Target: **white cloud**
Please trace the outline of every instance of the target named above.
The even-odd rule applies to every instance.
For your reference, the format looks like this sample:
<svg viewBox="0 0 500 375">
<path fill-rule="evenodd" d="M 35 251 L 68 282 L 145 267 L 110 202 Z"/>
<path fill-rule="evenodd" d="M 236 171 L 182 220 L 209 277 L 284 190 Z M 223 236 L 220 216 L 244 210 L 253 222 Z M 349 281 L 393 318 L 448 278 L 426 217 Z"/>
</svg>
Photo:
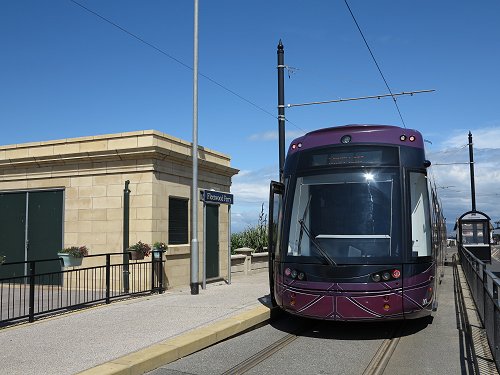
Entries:
<svg viewBox="0 0 500 375">
<path fill-rule="evenodd" d="M 236 233 L 242 231 L 250 226 L 256 225 L 263 205 L 264 205 L 264 212 L 267 213 L 268 209 L 269 192 L 270 180 L 278 180 L 278 168 L 276 164 L 275 166 L 270 166 L 253 171 L 249 170 L 244 170 L 234 177 L 232 183 L 231 191 L 234 196 L 234 204 L 231 210 L 232 227 L 232 231 Z"/>
<path fill-rule="evenodd" d="M 452 227 L 456 219 L 464 213 L 472 209 L 471 184 L 468 147 L 458 148 L 452 152 L 448 149 L 428 154 L 428 158 L 433 162 L 430 170 L 438 187 L 438 194 L 441 199 L 444 213 L 447 218 L 448 227 Z M 476 209 L 485 213 L 494 221 L 500 219 L 500 205 L 495 203 L 500 197 L 500 171 L 499 167 L 500 151 L 498 141 L 494 148 L 490 148 L 495 142 L 475 142 L 476 137 L 473 133 L 474 151 L 474 173 L 476 200 Z M 500 134 L 500 128 L 497 132 L 491 129 L 486 129 L 482 131 L 476 131 L 478 141 L 485 137 L 495 137 Z M 457 144 L 457 136 L 446 142 L 452 144 Z M 479 146 L 491 146 L 488 148 L 479 148 Z"/>
<path fill-rule="evenodd" d="M 270 181 L 278 179 L 278 166 L 272 166 L 253 171 L 242 171 L 233 178 L 231 190 L 235 198 L 235 203 L 249 203 L 254 204 L 268 201 L 269 193 L 269 187 Z"/>
<path fill-rule="evenodd" d="M 471 133 L 472 133 L 474 149 L 494 148 L 498 148 L 500 145 L 500 125 L 499 125 L 478 129 L 470 129 Z M 460 147 L 468 143 L 468 134 L 469 130 L 460 130 L 460 134 L 455 135 L 443 143 L 443 146 L 447 148 Z"/>
</svg>

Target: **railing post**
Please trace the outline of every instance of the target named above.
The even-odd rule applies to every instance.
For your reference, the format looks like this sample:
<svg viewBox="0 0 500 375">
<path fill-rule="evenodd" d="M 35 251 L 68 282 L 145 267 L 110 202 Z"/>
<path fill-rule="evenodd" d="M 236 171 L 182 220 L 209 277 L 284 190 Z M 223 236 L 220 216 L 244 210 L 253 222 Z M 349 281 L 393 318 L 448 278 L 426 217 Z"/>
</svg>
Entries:
<svg viewBox="0 0 500 375">
<path fill-rule="evenodd" d="M 158 269 L 159 269 L 158 273 L 159 285 L 159 292 L 161 295 L 164 291 L 163 282 L 163 250 L 160 254 L 159 265 Z"/>
<path fill-rule="evenodd" d="M 486 323 L 486 316 L 487 312 L 486 310 L 487 302 L 486 300 L 488 296 L 488 285 L 486 269 L 486 264 L 485 264 L 481 267 L 482 271 L 482 279 L 483 297 L 482 310 L 483 310 L 482 321 L 484 326 Z"/>
<path fill-rule="evenodd" d="M 154 293 L 155 287 L 155 262 L 156 264 L 155 255 L 156 253 L 154 249 L 151 253 L 152 257 L 151 262 L 151 293 Z"/>
<path fill-rule="evenodd" d="M 34 317 L 35 313 L 34 309 L 35 291 L 35 266 L 36 262 L 34 261 L 30 261 L 29 274 L 29 323 L 34 322 Z"/>
<path fill-rule="evenodd" d="M 105 303 L 108 304 L 110 303 L 110 257 L 111 255 L 110 254 L 106 254 L 106 276 L 105 274 L 106 282 L 105 280 L 106 292 Z"/>
<path fill-rule="evenodd" d="M 499 356 L 500 356 L 499 348 L 500 342 L 499 344 L 500 337 L 499 332 L 497 332 L 499 325 L 497 321 L 500 313 L 498 309 L 499 304 L 498 297 L 498 286 L 495 280 L 493 280 L 493 337 L 492 339 L 493 343 L 492 352 L 495 363 L 498 367 L 500 360 Z"/>
</svg>

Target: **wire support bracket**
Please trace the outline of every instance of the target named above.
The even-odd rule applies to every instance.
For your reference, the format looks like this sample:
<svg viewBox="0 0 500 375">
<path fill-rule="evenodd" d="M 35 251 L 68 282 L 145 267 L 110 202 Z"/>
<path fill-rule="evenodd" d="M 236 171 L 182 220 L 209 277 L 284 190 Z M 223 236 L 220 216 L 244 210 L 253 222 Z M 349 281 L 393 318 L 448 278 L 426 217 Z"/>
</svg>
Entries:
<svg viewBox="0 0 500 375">
<path fill-rule="evenodd" d="M 391 94 L 386 94 L 366 96 L 353 98 L 342 98 L 333 100 L 321 101 L 303 103 L 293 104 L 287 104 L 286 107 L 288 108 L 304 106 L 323 104 L 337 103 L 341 102 L 361 100 L 370 99 L 379 99 L 387 97 L 392 97 L 401 96 L 408 95 L 413 96 L 414 94 L 427 93 L 435 92 L 437 90 L 431 89 L 427 90 L 423 90 L 404 92 L 397 93 Z"/>
</svg>

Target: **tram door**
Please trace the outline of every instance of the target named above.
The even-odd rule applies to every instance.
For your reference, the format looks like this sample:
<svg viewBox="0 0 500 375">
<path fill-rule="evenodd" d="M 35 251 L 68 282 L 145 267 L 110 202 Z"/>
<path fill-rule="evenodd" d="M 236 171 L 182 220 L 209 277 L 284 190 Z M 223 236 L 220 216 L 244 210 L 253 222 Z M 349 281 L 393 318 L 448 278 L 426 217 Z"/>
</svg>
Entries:
<svg viewBox="0 0 500 375">
<path fill-rule="evenodd" d="M 268 262 L 269 278 L 269 285 L 272 305 L 281 305 L 281 300 L 278 300 L 280 293 L 279 289 L 275 292 L 275 276 L 279 270 L 279 265 L 276 261 L 278 253 L 280 222 L 282 215 L 282 209 L 284 189 L 284 185 L 278 182 L 272 181 L 270 187 L 268 232 L 268 244 L 269 258 Z"/>
<path fill-rule="evenodd" d="M 205 224 L 206 236 L 206 275 L 207 279 L 219 277 L 219 205 L 207 204 L 206 207 L 206 220 Z"/>
</svg>

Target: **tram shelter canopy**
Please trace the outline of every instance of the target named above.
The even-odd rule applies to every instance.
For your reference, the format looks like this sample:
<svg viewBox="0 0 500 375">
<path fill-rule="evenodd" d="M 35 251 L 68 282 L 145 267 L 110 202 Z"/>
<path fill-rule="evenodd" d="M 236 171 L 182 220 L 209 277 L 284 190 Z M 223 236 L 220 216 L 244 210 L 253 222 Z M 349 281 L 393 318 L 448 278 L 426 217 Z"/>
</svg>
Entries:
<svg viewBox="0 0 500 375">
<path fill-rule="evenodd" d="M 458 240 L 459 244 L 472 253 L 476 257 L 482 261 L 487 263 L 491 263 L 490 225 L 490 217 L 484 213 L 479 211 L 468 211 L 458 218 L 455 229 L 458 230 Z"/>
</svg>

